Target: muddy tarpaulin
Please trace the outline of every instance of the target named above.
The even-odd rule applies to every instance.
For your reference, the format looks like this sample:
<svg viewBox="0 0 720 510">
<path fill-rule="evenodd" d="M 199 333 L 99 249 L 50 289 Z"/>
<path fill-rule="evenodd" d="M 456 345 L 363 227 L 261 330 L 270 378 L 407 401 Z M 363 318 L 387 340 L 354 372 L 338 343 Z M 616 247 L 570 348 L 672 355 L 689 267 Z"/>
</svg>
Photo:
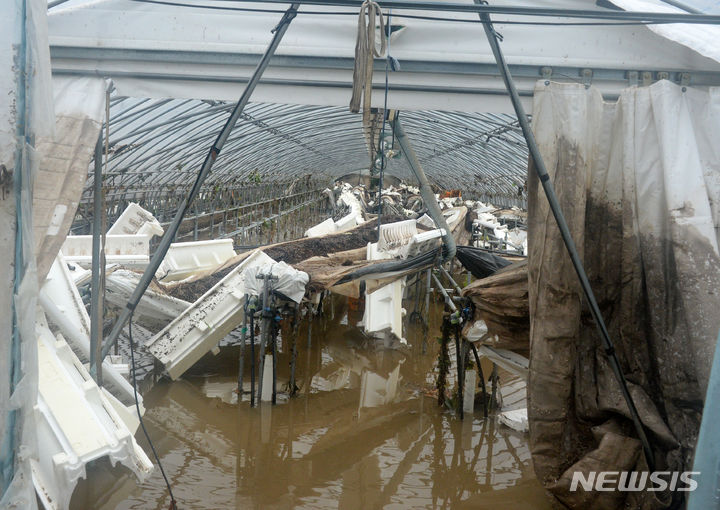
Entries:
<svg viewBox="0 0 720 510">
<path fill-rule="evenodd" d="M 720 201 L 720 159 L 713 138 L 720 130 L 720 91 L 681 87 L 665 80 L 648 87 L 624 89 L 616 103 L 604 103 L 600 91 L 574 84 L 538 83 L 534 96 L 533 121 L 538 143 L 617 351 L 617 355 L 656 455 L 657 471 L 690 470 L 720 318 L 720 265 L 717 236 Z M 570 492 L 570 482 L 575 471 L 648 471 L 618 384 L 612 373 L 544 193 L 532 168 L 529 183 L 529 296 L 531 323 L 529 394 L 530 442 L 536 474 L 556 500 L 572 508 L 664 508 L 680 503 L 685 492 Z"/>
<path fill-rule="evenodd" d="M 511 264 L 511 262 L 499 256 L 481 249 L 470 246 L 457 246 L 456 258 L 460 261 L 464 268 L 471 272 L 477 278 L 485 278 L 497 272 L 498 270 Z"/>
<path fill-rule="evenodd" d="M 482 319 L 485 323 L 492 338 L 485 342 L 496 347 L 511 350 L 525 354 L 529 348 L 529 331 L 530 327 L 528 303 L 527 259 L 509 265 L 501 269 L 491 276 L 475 281 L 463 289 L 463 296 L 470 297 L 475 305 L 475 320 Z M 469 329 L 471 322 L 465 326 Z"/>
</svg>

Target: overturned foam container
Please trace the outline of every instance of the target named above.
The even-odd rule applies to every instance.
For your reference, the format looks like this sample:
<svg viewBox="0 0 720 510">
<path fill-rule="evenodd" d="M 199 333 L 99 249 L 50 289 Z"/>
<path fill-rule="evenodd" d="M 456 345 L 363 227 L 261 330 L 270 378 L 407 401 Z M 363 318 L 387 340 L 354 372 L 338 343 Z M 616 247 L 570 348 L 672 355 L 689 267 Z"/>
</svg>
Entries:
<svg viewBox="0 0 720 510">
<path fill-rule="evenodd" d="M 246 277 L 244 273 L 246 269 L 257 266 L 262 267 L 276 262 L 262 251 L 256 250 L 246 258 L 180 315 L 147 342 L 146 347 L 153 356 L 161 362 L 172 379 L 177 379 L 206 353 L 212 349 L 242 321 L 246 292 Z"/>
</svg>

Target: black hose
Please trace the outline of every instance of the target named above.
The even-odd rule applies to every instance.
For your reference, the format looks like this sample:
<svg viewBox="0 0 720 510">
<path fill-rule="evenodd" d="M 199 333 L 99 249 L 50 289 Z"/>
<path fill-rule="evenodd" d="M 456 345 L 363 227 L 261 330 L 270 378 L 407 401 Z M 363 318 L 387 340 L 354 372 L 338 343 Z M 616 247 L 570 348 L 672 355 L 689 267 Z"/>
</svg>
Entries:
<svg viewBox="0 0 720 510">
<path fill-rule="evenodd" d="M 441 249 L 437 249 L 403 260 L 394 260 L 366 266 L 346 275 L 337 282 L 336 285 L 363 278 L 369 275 L 405 271 L 413 269 L 419 269 L 434 264 L 440 253 Z"/>
</svg>

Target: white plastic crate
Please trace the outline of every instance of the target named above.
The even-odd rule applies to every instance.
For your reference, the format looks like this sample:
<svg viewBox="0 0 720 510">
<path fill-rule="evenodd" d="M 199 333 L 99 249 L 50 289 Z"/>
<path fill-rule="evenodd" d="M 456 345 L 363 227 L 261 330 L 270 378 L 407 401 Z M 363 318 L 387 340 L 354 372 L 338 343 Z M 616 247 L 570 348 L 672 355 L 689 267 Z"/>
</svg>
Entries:
<svg viewBox="0 0 720 510">
<path fill-rule="evenodd" d="M 79 293 L 74 283 L 63 254 L 59 252 L 39 293 L 39 303 L 43 308 L 50 321 L 59 329 L 83 362 L 89 361 L 90 351 L 90 319 Z M 104 383 L 113 394 L 128 406 L 134 399 L 132 386 L 111 364 L 107 357 L 103 362 L 103 373 Z"/>
</svg>

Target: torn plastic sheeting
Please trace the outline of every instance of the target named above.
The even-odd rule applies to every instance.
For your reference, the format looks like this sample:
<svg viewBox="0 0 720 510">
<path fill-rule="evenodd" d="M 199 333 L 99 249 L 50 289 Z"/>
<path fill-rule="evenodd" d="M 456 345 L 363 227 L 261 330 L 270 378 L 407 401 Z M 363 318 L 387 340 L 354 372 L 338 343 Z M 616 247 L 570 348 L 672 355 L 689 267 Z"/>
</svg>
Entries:
<svg viewBox="0 0 720 510">
<path fill-rule="evenodd" d="M 520 376 L 524 379 L 527 379 L 529 371 L 529 361 L 526 357 L 511 351 L 503 349 L 499 349 L 485 345 L 480 345 L 476 347 L 479 355 L 486 357 L 504 369 L 512 373 Z"/>
<path fill-rule="evenodd" d="M 33 229 L 39 281 L 44 279 L 57 253 L 61 248 L 73 222 L 85 183 L 104 116 L 106 80 L 101 78 L 52 76 L 52 84 L 54 99 L 54 135 L 38 137 L 37 145 L 38 168 L 34 180 L 33 203 Z"/>
<path fill-rule="evenodd" d="M 151 286 L 144 293 L 135 309 L 134 317 L 139 323 L 156 328 L 162 328 L 190 307 L 192 303 L 155 291 Z M 141 274 L 128 270 L 119 269 L 106 276 L 106 301 L 120 308 L 125 307 L 141 278 Z"/>
<path fill-rule="evenodd" d="M 186 310 L 147 342 L 146 346 L 150 353 L 163 364 L 171 378 L 177 379 L 205 354 L 213 348 L 228 334 L 242 322 L 247 282 L 244 272 L 247 268 L 258 266 L 263 267 L 271 264 L 275 261 L 261 251 L 255 250 Z"/>
<path fill-rule="evenodd" d="M 215 240 L 175 243 L 171 244 L 168 251 L 155 276 L 163 282 L 180 281 L 190 276 L 213 271 L 232 258 L 236 256 L 232 239 L 217 239 Z"/>
<path fill-rule="evenodd" d="M 113 465 L 119 461 L 134 473 L 142 481 L 153 469 L 152 463 L 136 442 L 131 431 L 61 336 L 55 337 L 45 325 L 39 323 L 37 327 L 38 340 L 39 390 L 35 414 L 39 454 L 38 459 L 31 461 L 34 482 L 38 495 L 46 508 L 64 510 L 68 508 L 71 496 L 77 481 L 85 476 L 85 467 L 88 462 L 107 456 Z"/>
<path fill-rule="evenodd" d="M 309 275 L 303 271 L 299 271 L 284 262 L 277 262 L 273 261 L 262 266 L 258 265 L 252 266 L 244 270 L 245 286 L 245 290 L 249 295 L 258 296 L 262 296 L 264 288 L 264 280 L 256 277 L 268 273 L 279 278 L 276 280 L 272 280 L 270 284 L 273 292 L 281 295 L 297 303 L 301 302 L 305 294 L 305 290 L 306 286 L 309 281 Z"/>
<path fill-rule="evenodd" d="M 648 24 L 647 28 L 665 38 L 678 43 L 720 63 L 720 51 L 716 42 L 720 39 L 720 27 L 712 25 L 705 25 L 673 23 L 674 24 Z M 645 0 L 611 0 L 611 2 L 624 10 L 631 12 L 657 12 L 687 14 L 683 9 L 669 5 Z"/>
<path fill-rule="evenodd" d="M 130 235 L 143 234 L 153 236 L 163 236 L 164 230 L 158 220 L 149 212 L 136 203 L 131 202 L 108 230 L 106 235 Z"/>
<path fill-rule="evenodd" d="M 519 432 L 528 432 L 529 428 L 528 423 L 528 419 L 527 408 L 526 408 L 500 412 L 498 418 L 499 422 Z"/>
</svg>

